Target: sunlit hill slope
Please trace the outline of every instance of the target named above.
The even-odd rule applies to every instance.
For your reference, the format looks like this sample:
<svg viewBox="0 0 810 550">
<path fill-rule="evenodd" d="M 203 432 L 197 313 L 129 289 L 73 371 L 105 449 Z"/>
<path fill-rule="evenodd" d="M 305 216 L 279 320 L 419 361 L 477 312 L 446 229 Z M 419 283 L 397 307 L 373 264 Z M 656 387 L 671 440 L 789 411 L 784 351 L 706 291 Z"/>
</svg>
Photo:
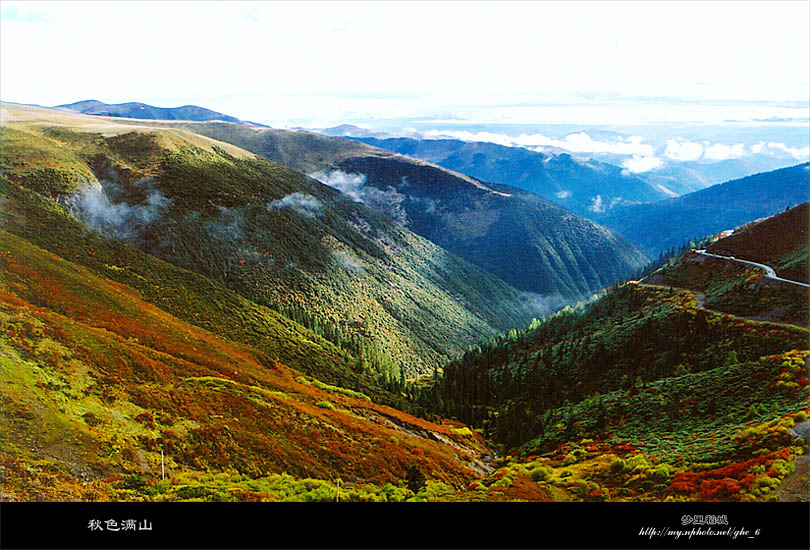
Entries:
<svg viewBox="0 0 810 550">
<path fill-rule="evenodd" d="M 4 104 L 1 170 L 9 180 L 20 186 L 9 192 L 9 209 L 16 209 L 17 215 L 7 217 L 8 228 L 41 244 L 49 238 L 59 246 L 69 246 L 67 225 L 71 216 L 95 230 L 220 283 L 254 301 L 284 312 L 357 355 L 377 374 L 388 372 L 392 377 L 426 371 L 472 342 L 523 323 L 540 313 L 519 291 L 327 186 L 233 146 L 173 128 L 134 126 L 129 122 Z M 36 226 L 48 227 L 48 232 L 37 231 Z"/>
</svg>

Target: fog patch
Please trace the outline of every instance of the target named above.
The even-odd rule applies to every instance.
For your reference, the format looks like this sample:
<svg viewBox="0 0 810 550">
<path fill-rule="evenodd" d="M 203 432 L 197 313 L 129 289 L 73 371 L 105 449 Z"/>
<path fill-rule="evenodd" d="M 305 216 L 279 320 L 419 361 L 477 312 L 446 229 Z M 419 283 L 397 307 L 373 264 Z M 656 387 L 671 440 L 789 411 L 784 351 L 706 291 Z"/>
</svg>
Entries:
<svg viewBox="0 0 810 550">
<path fill-rule="evenodd" d="M 587 208 L 591 211 L 597 213 L 605 213 L 605 207 L 601 195 L 597 195 L 591 198 L 591 205 Z"/>
<path fill-rule="evenodd" d="M 310 174 L 310 177 L 324 184 L 336 189 L 352 198 L 356 202 L 365 202 L 368 192 L 366 187 L 367 175 L 356 173 L 347 173 L 340 170 L 334 170 L 329 172 L 324 171 L 320 171 Z"/>
<path fill-rule="evenodd" d="M 528 311 L 533 315 L 546 315 L 552 313 L 569 304 L 571 301 L 558 294 L 543 295 L 538 293 L 523 290 L 522 295 L 523 302 Z"/>
<path fill-rule="evenodd" d="M 218 206 L 220 213 L 216 219 L 211 219 L 205 222 L 204 227 L 206 231 L 211 239 L 220 243 L 230 243 L 244 240 L 244 234 L 243 230 L 244 218 L 240 212 L 220 206 Z"/>
<path fill-rule="evenodd" d="M 291 209 L 303 216 L 309 218 L 313 218 L 321 215 L 323 204 L 313 196 L 297 192 L 286 196 L 281 199 L 269 202 L 267 206 L 267 210 L 273 210 L 280 211 L 284 209 Z"/>
<path fill-rule="evenodd" d="M 107 235 L 124 240 L 132 240 L 148 225 L 160 216 L 171 203 L 171 199 L 164 197 L 160 191 L 152 186 L 154 181 L 150 178 L 145 178 L 133 184 L 136 189 L 144 189 L 146 197 L 140 203 L 131 204 L 121 198 L 122 190 L 114 184 L 105 181 L 95 182 L 83 188 L 80 192 L 69 197 L 66 202 L 72 214 L 85 222 L 91 227 Z"/>
<path fill-rule="evenodd" d="M 436 214 L 438 208 L 441 204 L 440 200 L 426 197 L 412 197 L 408 200 L 413 204 L 417 205 L 419 209 L 426 213 L 432 214 Z"/>
<path fill-rule="evenodd" d="M 332 255 L 335 261 L 345 270 L 352 273 L 365 273 L 365 269 L 363 261 L 355 255 L 350 252 L 342 250 L 333 250 Z"/>
</svg>

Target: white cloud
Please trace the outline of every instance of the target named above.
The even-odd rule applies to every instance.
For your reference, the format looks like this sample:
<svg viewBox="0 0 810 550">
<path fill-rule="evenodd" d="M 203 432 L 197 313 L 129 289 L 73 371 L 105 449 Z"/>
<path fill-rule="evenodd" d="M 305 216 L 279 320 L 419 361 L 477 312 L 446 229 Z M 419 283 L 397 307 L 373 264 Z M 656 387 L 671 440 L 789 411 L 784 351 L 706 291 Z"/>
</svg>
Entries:
<svg viewBox="0 0 810 550">
<path fill-rule="evenodd" d="M 570 197 L 572 193 L 568 190 L 561 190 L 555 194 L 556 197 L 560 199 L 566 199 Z"/>
<path fill-rule="evenodd" d="M 810 147 L 790 147 L 778 142 L 748 144 L 740 143 L 730 145 L 725 143 L 705 141 L 699 142 L 679 137 L 667 139 L 662 158 L 656 156 L 654 147 L 641 136 L 620 137 L 610 140 L 595 139 L 586 132 L 577 132 L 569 134 L 561 139 L 549 137 L 538 133 L 511 136 L 503 133 L 485 132 L 472 132 L 464 130 L 443 130 L 433 129 L 420 133 L 412 128 L 412 137 L 427 139 L 457 139 L 465 141 L 477 141 L 494 143 L 507 146 L 521 146 L 537 152 L 547 152 L 550 147 L 580 154 L 608 154 L 629 157 L 619 162 L 627 173 L 642 173 L 657 169 L 665 165 L 665 160 L 680 161 L 697 161 L 714 162 L 745 157 L 754 154 L 767 154 L 780 157 L 790 156 L 798 160 L 807 160 L 810 156 Z"/>
<path fill-rule="evenodd" d="M 774 149 L 782 151 L 789 154 L 795 158 L 800 160 L 810 158 L 810 147 L 799 148 L 797 147 L 788 147 L 783 143 L 774 142 L 770 142 L 767 144 L 770 149 Z"/>
<path fill-rule="evenodd" d="M 426 139 L 456 139 L 466 141 L 488 142 L 506 146 L 520 146 L 532 149 L 538 152 L 544 152 L 548 146 L 576 153 L 609 153 L 622 155 L 646 157 L 653 154 L 654 149 L 650 144 L 644 143 L 645 138 L 641 136 L 633 136 L 606 141 L 593 139 L 587 132 L 572 133 L 561 139 L 552 138 L 539 133 L 529 134 L 522 134 L 516 137 L 501 133 L 483 132 L 471 132 L 463 130 L 440 130 L 434 129 L 423 132 L 421 136 Z"/>
<path fill-rule="evenodd" d="M 668 158 L 680 161 L 693 161 L 698 159 L 703 155 L 704 149 L 702 144 L 683 139 L 684 138 L 668 139 L 664 155 Z"/>
<path fill-rule="evenodd" d="M 584 132 L 578 132 L 566 136 L 563 141 L 558 141 L 555 146 L 576 152 L 591 153 L 611 153 L 625 155 L 630 155 L 647 156 L 653 154 L 653 148 L 651 145 L 642 143 L 645 139 L 640 136 L 633 136 L 626 138 L 621 138 L 611 141 L 603 141 L 595 140 L 588 134 Z"/>
<path fill-rule="evenodd" d="M 664 155 L 670 159 L 680 161 L 692 161 L 702 159 L 708 161 L 718 161 L 741 158 L 752 155 L 764 154 L 780 156 L 786 154 L 796 159 L 801 160 L 810 158 L 810 147 L 788 147 L 784 143 L 774 142 L 766 143 L 762 141 L 748 145 L 740 143 L 732 145 L 703 141 L 702 143 L 694 142 L 679 137 L 667 140 L 667 145 Z"/>
<path fill-rule="evenodd" d="M 596 213 L 601 213 L 605 212 L 605 208 L 602 200 L 601 195 L 597 195 L 591 199 L 591 204 L 588 209 Z"/>
<path fill-rule="evenodd" d="M 301 215 L 308 218 L 313 218 L 321 214 L 322 203 L 317 199 L 310 195 L 297 192 L 286 196 L 281 199 L 270 202 L 267 206 L 268 210 L 280 210 L 289 208 L 295 211 Z"/>
<path fill-rule="evenodd" d="M 365 183 L 367 178 L 364 174 L 347 173 L 337 169 L 332 171 L 320 171 L 310 174 L 311 177 L 326 185 L 334 188 L 349 196 L 356 202 L 364 202 L 366 195 Z"/>
<path fill-rule="evenodd" d="M 656 169 L 662 166 L 663 162 L 660 158 L 650 155 L 643 156 L 633 155 L 632 157 L 623 161 L 621 166 L 631 173 L 641 173 Z"/>
<path fill-rule="evenodd" d="M 714 160 L 725 160 L 729 159 L 740 158 L 746 155 L 745 144 L 736 144 L 731 146 L 721 143 L 717 143 L 712 145 L 708 145 L 705 149 L 703 155 L 705 159 Z"/>
<path fill-rule="evenodd" d="M 454 139 L 473 142 L 487 142 L 507 146 L 519 145 L 518 140 L 510 136 L 504 134 L 487 132 L 472 132 L 461 130 L 438 130 L 434 129 L 419 133 L 414 129 L 412 135 L 416 136 L 420 136 L 425 139 Z M 545 141 L 545 136 L 541 136 Z"/>
</svg>

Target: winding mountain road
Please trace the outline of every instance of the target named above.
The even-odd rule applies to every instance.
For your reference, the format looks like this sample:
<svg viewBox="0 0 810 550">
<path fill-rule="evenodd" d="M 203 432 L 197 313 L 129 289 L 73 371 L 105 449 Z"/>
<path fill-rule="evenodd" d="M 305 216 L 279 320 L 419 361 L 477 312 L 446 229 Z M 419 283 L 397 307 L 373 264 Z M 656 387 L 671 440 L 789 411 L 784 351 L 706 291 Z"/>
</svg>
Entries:
<svg viewBox="0 0 810 550">
<path fill-rule="evenodd" d="M 787 283 L 801 286 L 806 288 L 810 288 L 810 284 L 785 279 L 777 276 L 773 268 L 766 265 L 746 260 L 738 259 L 734 257 L 724 256 L 709 253 L 702 249 L 698 249 L 693 251 L 705 256 L 728 260 L 751 265 L 764 269 L 766 272 L 766 277 L 768 278 Z"/>
</svg>

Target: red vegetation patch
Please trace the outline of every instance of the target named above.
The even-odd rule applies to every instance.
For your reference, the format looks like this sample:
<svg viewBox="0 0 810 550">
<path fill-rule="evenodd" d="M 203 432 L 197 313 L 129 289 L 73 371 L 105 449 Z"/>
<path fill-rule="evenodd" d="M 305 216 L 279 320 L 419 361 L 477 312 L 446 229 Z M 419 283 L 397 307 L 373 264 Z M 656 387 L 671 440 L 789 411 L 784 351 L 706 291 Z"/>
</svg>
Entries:
<svg viewBox="0 0 810 550">
<path fill-rule="evenodd" d="M 775 452 L 737 463 L 732 463 L 723 467 L 696 473 L 692 472 L 682 472 L 675 475 L 666 491 L 667 494 L 675 494 L 689 496 L 702 501 L 734 501 L 739 500 L 741 490 L 749 488 L 757 480 L 753 470 L 758 465 L 769 465 L 777 460 L 787 460 L 790 456 L 790 450 L 786 448 Z M 771 469 L 765 475 L 773 477 L 778 476 L 778 471 Z"/>
</svg>

